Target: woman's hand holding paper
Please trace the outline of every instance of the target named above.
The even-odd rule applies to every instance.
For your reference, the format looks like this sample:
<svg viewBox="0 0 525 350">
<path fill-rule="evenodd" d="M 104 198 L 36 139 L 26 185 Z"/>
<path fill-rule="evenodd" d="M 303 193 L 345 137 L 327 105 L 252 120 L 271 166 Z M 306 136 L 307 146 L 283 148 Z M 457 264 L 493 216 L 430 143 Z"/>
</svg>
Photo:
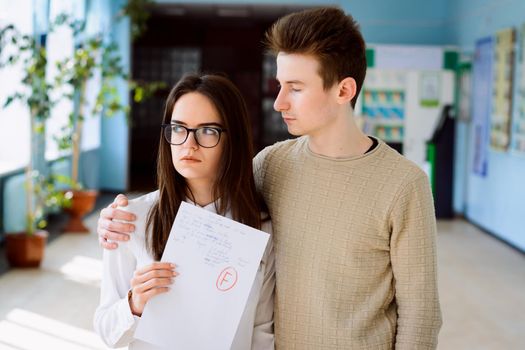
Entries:
<svg viewBox="0 0 525 350">
<path fill-rule="evenodd" d="M 134 276 L 131 280 L 131 296 L 129 300 L 131 310 L 134 315 L 141 316 L 147 302 L 153 297 L 159 294 L 167 292 L 174 279 L 178 274 L 175 270 L 176 266 L 175 264 L 163 262 L 154 262 L 135 271 Z"/>
</svg>

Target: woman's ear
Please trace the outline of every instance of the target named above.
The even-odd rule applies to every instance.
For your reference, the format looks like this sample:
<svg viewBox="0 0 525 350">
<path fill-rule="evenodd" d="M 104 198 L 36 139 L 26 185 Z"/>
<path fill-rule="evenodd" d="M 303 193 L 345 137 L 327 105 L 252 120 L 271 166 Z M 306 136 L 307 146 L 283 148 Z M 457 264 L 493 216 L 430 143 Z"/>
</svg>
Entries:
<svg viewBox="0 0 525 350">
<path fill-rule="evenodd" d="M 357 89 L 357 87 L 355 79 L 350 77 L 347 77 L 339 82 L 338 87 L 338 101 L 340 104 L 349 103 L 355 97 Z"/>
</svg>

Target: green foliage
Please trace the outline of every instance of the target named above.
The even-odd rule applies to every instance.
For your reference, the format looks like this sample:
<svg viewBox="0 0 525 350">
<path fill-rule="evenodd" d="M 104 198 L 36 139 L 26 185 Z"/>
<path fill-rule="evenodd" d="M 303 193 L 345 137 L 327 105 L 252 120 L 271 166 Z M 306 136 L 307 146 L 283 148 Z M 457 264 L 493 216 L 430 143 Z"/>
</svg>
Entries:
<svg viewBox="0 0 525 350">
<path fill-rule="evenodd" d="M 51 109 L 54 103 L 49 96 L 53 86 L 46 81 L 46 74 L 47 56 L 45 48 L 40 46 L 32 36 L 26 35 L 22 35 L 12 24 L 0 30 L 0 68 L 11 66 L 21 61 L 24 73 L 21 83 L 26 87 L 22 91 L 18 91 L 7 97 L 3 105 L 4 109 L 17 99 L 28 106 L 32 118 L 41 124 L 50 117 Z M 10 48 L 6 50 L 8 43 L 12 44 Z M 43 130 L 34 130 L 38 132 Z"/>
<path fill-rule="evenodd" d="M 128 105 L 123 104 L 116 85 L 119 80 L 127 81 L 130 90 L 134 92 L 134 101 L 138 103 L 153 95 L 159 89 L 166 86 L 163 82 L 146 83 L 131 80 L 123 65 L 116 42 L 105 42 L 103 35 L 99 34 L 82 41 L 74 51 L 73 56 L 56 63 L 59 73 L 55 80 L 55 87 L 70 85 L 72 91 L 66 92 L 62 97 L 73 98 L 74 92 L 80 92 L 80 103 L 85 105 L 85 84 L 99 70 L 101 81 L 92 110 L 88 111 L 89 115 L 98 115 L 102 113 L 109 117 L 123 111 L 128 118 L 130 109 Z M 72 133 L 76 132 L 76 121 L 82 121 L 86 118 L 81 104 L 70 118 L 68 125 L 61 130 L 62 137 L 57 138 L 61 149 L 71 148 L 72 137 L 63 137 L 68 132 Z M 73 21 L 66 15 L 59 15 L 55 21 L 55 26 L 63 24 L 69 25 L 75 33 L 79 35 L 78 28 L 84 28 L 84 24 L 78 21 Z"/>
<path fill-rule="evenodd" d="M 30 132 L 32 145 L 35 141 L 35 135 L 44 132 L 45 121 L 50 117 L 52 107 L 54 103 L 49 97 L 53 86 L 46 81 L 46 75 L 47 57 L 45 48 L 38 44 L 34 37 L 27 35 L 22 35 L 12 24 L 0 29 L 0 68 L 6 68 L 21 63 L 24 74 L 21 82 L 24 87 L 23 91 L 18 91 L 7 97 L 3 104 L 3 108 L 7 107 L 13 102 L 17 100 L 25 104 L 29 110 L 31 124 L 33 128 Z M 27 234 L 33 234 L 37 228 L 42 228 L 46 226 L 45 214 L 47 209 L 69 204 L 69 200 L 64 193 L 55 189 L 53 178 L 46 178 L 32 168 L 32 153 L 26 171 L 26 197 L 27 211 L 26 230 Z M 33 145 L 30 151 L 34 151 Z"/>
<path fill-rule="evenodd" d="M 147 28 L 146 23 L 150 16 L 148 9 L 154 2 L 153 0 L 128 0 L 126 5 L 122 6 L 122 16 L 127 16 L 130 18 L 132 39 L 135 40 L 139 37 L 145 32 Z"/>
<path fill-rule="evenodd" d="M 46 215 L 49 211 L 71 206 L 72 192 L 57 190 L 57 185 L 60 183 L 66 183 L 69 181 L 67 177 L 56 175 L 45 176 L 34 170 L 31 174 L 32 179 L 35 205 L 33 212 L 28 214 L 27 219 L 27 228 L 28 234 L 32 234 L 36 228 L 41 229 L 45 228 L 47 225 Z"/>
<path fill-rule="evenodd" d="M 134 81 L 130 83 L 130 89 L 134 90 L 133 99 L 135 103 L 140 103 L 149 98 L 153 96 L 157 90 L 165 88 L 167 86 L 165 82 L 154 82 L 150 83 Z"/>
<path fill-rule="evenodd" d="M 100 33 L 91 37 L 84 36 L 75 49 L 72 56 L 56 63 L 59 72 L 55 80 L 55 87 L 69 86 L 69 91 L 64 92 L 63 97 L 72 99 L 76 98 L 74 111 L 69 117 L 68 123 L 62 127 L 59 134 L 54 137 L 60 150 L 72 150 L 72 175 L 73 183 L 77 181 L 80 152 L 79 147 L 82 134 L 82 123 L 89 116 L 103 115 L 109 117 L 123 112 L 129 122 L 129 105 L 123 103 L 117 85 L 119 81 L 126 81 L 130 90 L 134 91 L 134 100 L 140 102 L 165 85 L 157 82 L 152 83 L 136 82 L 131 80 L 122 62 L 117 44 L 109 41 Z M 86 84 L 98 71 L 101 79 L 100 85 L 96 87 L 94 104 L 91 110 L 87 110 Z M 54 26 L 63 25 L 69 25 L 75 34 L 81 34 L 78 30 L 85 27 L 83 23 L 71 20 L 67 15 L 61 15 L 54 21 Z"/>
<path fill-rule="evenodd" d="M 78 104 L 59 134 L 54 137 L 60 150 L 72 149 L 75 142 L 79 145 L 81 132 L 79 128 L 87 114 L 92 115 L 103 114 L 109 117 L 123 111 L 128 117 L 130 107 L 122 103 L 116 84 L 120 80 L 127 81 L 135 102 L 140 102 L 155 93 L 157 89 L 164 87 L 163 83 L 132 82 L 124 68 L 115 43 L 107 42 L 101 34 L 86 38 L 76 47 L 72 56 L 56 63 L 59 73 L 52 85 L 46 80 L 47 52 L 33 36 L 23 35 L 12 24 L 0 28 L 0 69 L 21 63 L 24 73 L 21 83 L 25 86 L 22 90 L 14 92 L 0 103 L 5 109 L 15 101 L 20 101 L 28 107 L 33 128 L 31 132 L 33 144 L 35 134 L 44 132 L 45 122 L 50 116 L 53 105 L 57 102 L 49 98 L 53 88 L 67 86 L 71 88 L 63 93 L 59 98 L 73 99 L 78 98 Z M 74 189 L 81 188 L 74 177 L 54 175 L 46 178 L 33 169 L 31 160 L 27 168 L 27 196 L 28 210 L 26 231 L 31 234 L 37 227 L 42 228 L 46 223 L 44 216 L 47 209 L 59 206 L 66 206 L 71 202 L 67 194 L 56 189 L 57 184 L 65 184 Z M 145 8 L 154 1 L 148 0 L 130 0 L 123 9 L 123 15 L 130 16 L 134 38 L 145 30 L 145 24 L 149 16 Z M 74 37 L 78 38 L 85 33 L 85 22 L 73 19 L 65 14 L 60 14 L 50 26 L 50 32 L 59 26 L 67 25 L 71 28 Z M 101 83 L 97 92 L 94 106 L 91 111 L 85 111 L 84 106 L 86 102 L 86 82 L 100 71 Z M 78 163 L 78 153 L 71 163 Z"/>
</svg>

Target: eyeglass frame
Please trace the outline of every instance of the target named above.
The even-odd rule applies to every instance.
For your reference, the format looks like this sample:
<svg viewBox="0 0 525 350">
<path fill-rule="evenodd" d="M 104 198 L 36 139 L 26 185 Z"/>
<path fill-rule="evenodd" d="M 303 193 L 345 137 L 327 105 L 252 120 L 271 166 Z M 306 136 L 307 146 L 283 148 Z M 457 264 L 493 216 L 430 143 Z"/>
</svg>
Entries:
<svg viewBox="0 0 525 350">
<path fill-rule="evenodd" d="M 193 132 L 196 143 L 200 146 L 204 148 L 213 148 L 217 146 L 220 142 L 222 133 L 227 131 L 227 129 L 219 127 L 213 126 L 203 126 L 196 128 L 189 128 L 183 125 L 179 124 L 161 124 L 161 127 L 164 138 L 170 145 L 180 146 L 186 142 L 191 132 Z M 212 129 L 218 132 L 218 138 L 217 143 L 213 146 L 203 146 L 198 140 L 196 132 L 203 128 Z M 173 143 L 168 140 L 166 135 L 166 131 L 165 131 L 167 127 L 171 127 L 176 126 L 184 128 L 186 131 L 186 136 L 184 140 L 180 143 L 176 144 Z"/>
</svg>

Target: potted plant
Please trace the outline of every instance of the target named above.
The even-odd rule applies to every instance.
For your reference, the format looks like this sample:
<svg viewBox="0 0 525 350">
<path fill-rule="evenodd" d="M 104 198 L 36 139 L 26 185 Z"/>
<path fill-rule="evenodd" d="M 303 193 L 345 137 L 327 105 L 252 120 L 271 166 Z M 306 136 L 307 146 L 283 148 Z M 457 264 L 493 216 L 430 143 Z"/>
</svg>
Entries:
<svg viewBox="0 0 525 350">
<path fill-rule="evenodd" d="M 85 190 L 79 180 L 79 168 L 81 153 L 80 147 L 84 122 L 88 116 L 94 116 L 102 114 L 108 118 L 119 112 L 123 112 L 128 116 L 129 106 L 122 104 L 116 85 L 119 80 L 127 81 L 130 90 L 134 90 L 134 102 L 140 102 L 152 95 L 157 90 L 165 85 L 157 82 L 147 84 L 130 80 L 118 54 L 118 46 L 113 42 L 107 42 L 102 34 L 89 37 L 85 37 L 82 41 L 78 42 L 72 56 L 56 63 L 59 72 L 55 80 L 56 86 L 69 86 L 69 92 L 64 96 L 74 101 L 74 108 L 69 117 L 68 124 L 61 129 L 61 134 L 55 137 L 60 150 L 69 150 L 71 154 L 71 173 L 70 177 L 72 205 L 67 210 L 72 216 L 64 231 L 71 232 L 89 232 L 82 222 L 82 217 L 93 209 L 98 192 L 94 190 Z M 96 73 L 100 73 L 100 84 L 95 87 L 96 93 L 96 98 L 92 108 L 88 108 L 87 91 L 87 83 Z M 83 31 L 86 23 L 76 20 L 72 20 L 66 15 L 59 15 L 54 25 L 68 24 L 76 35 Z"/>
<path fill-rule="evenodd" d="M 18 100 L 24 103 L 28 107 L 30 119 L 30 158 L 25 170 L 26 192 L 26 205 L 27 211 L 25 231 L 13 233 L 6 233 L 6 247 L 8 262 L 15 267 L 38 267 L 43 257 L 48 233 L 42 229 L 48 224 L 45 220 L 46 208 L 60 206 L 66 204 L 68 200 L 64 194 L 54 189 L 55 177 L 44 177 L 38 170 L 34 169 L 35 157 L 38 153 L 39 140 L 45 129 L 45 122 L 49 117 L 53 103 L 48 96 L 52 87 L 46 80 L 45 75 L 47 60 L 45 47 L 36 41 L 34 37 L 27 35 L 22 35 L 14 26 L 10 25 L 0 30 L 0 69 L 9 66 L 21 61 L 23 66 L 24 74 L 22 81 L 24 87 L 23 91 L 16 92 L 6 99 L 3 108 L 9 106 L 13 101 Z M 9 42 L 14 50 L 4 50 Z"/>
</svg>

